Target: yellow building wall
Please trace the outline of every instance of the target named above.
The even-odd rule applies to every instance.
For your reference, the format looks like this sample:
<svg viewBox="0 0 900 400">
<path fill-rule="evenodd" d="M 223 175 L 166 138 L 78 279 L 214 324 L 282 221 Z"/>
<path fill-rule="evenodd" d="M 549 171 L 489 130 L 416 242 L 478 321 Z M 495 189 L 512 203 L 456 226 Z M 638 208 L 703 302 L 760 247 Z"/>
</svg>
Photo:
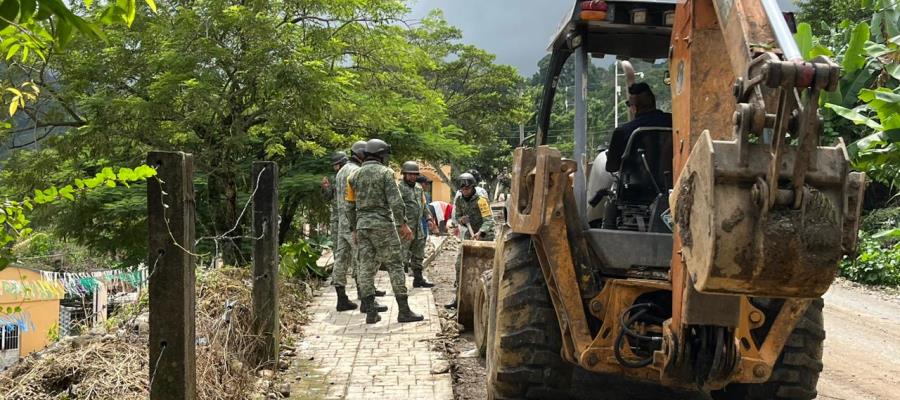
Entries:
<svg viewBox="0 0 900 400">
<path fill-rule="evenodd" d="M 44 349 L 49 343 L 49 330 L 59 324 L 60 303 L 63 293 L 57 290 L 58 296 L 51 296 L 25 295 L 17 293 L 8 293 L 0 281 L 0 313 L 0 316 L 4 314 L 7 307 L 21 307 L 23 314 L 29 315 L 34 329 L 20 330 L 20 356 L 24 357 L 30 353 Z M 1 281 L 43 282 L 40 273 L 34 270 L 14 266 L 10 266 L 0 272 L 0 280 Z M 58 285 L 57 289 L 61 289 Z"/>
<path fill-rule="evenodd" d="M 443 201 L 449 203 L 452 201 L 452 191 L 449 185 L 441 181 L 440 177 L 434 169 L 430 165 L 423 163 L 419 163 L 421 175 L 425 176 L 432 181 L 432 201 Z M 451 172 L 451 168 L 449 165 L 445 165 L 441 167 L 441 169 L 445 176 L 452 178 Z"/>
<path fill-rule="evenodd" d="M 449 185 L 441 181 L 440 177 L 435 170 L 429 163 L 422 162 L 418 162 L 421 175 L 426 177 L 432 181 L 432 201 L 443 201 L 449 203 L 452 201 L 452 191 Z M 452 179 L 451 168 L 449 165 L 445 165 L 440 168 L 444 174 L 444 175 Z M 394 171 L 397 180 L 402 179 L 399 169 L 398 169 Z"/>
</svg>

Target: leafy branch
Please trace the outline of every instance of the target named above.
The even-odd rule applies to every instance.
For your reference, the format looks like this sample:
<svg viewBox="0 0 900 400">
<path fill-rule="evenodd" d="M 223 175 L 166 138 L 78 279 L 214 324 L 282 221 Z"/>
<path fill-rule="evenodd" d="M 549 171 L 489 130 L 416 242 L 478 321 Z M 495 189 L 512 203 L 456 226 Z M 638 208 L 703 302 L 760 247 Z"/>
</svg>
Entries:
<svg viewBox="0 0 900 400">
<path fill-rule="evenodd" d="M 102 187 L 114 188 L 120 185 L 127 187 L 132 183 L 146 180 L 157 175 L 156 169 L 146 165 L 141 165 L 133 169 L 124 167 L 119 169 L 117 173 L 110 167 L 104 168 L 93 177 L 85 179 L 75 179 L 73 184 L 69 184 L 61 187 L 54 186 L 41 190 L 35 188 L 34 197 L 27 196 L 20 201 L 5 200 L 0 206 L 0 270 L 4 269 L 15 260 L 12 250 L 12 245 L 31 234 L 33 230 L 30 226 L 30 221 L 28 214 L 32 212 L 36 205 L 46 205 L 57 204 L 64 201 L 74 202 L 77 196 Z"/>
<path fill-rule="evenodd" d="M 808 60 L 822 54 L 831 57 L 841 64 L 842 76 L 835 92 L 823 93 L 820 102 L 824 111 L 826 136 L 842 136 L 849 144 L 848 148 L 854 168 L 864 171 L 874 179 L 890 186 L 900 186 L 900 91 L 897 86 L 900 81 L 900 6 L 892 0 L 876 0 L 863 3 L 873 11 L 870 23 L 845 21 L 840 24 L 840 30 L 832 30 L 829 36 L 823 38 L 813 37 L 811 25 L 804 23 L 799 24 L 795 37 L 802 53 Z"/>
</svg>

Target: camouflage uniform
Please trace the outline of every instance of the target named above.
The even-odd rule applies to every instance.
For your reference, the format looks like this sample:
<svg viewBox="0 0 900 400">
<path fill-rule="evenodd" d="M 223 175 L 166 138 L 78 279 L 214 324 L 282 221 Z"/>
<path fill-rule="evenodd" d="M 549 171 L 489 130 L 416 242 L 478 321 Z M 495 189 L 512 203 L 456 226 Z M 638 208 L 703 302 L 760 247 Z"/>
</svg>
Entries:
<svg viewBox="0 0 900 400">
<path fill-rule="evenodd" d="M 486 198 L 476 192 L 471 198 L 467 199 L 463 196 L 459 195 L 454 202 L 454 223 L 460 226 L 461 231 L 468 231 L 468 226 L 462 225 L 458 222 L 463 216 L 468 216 L 469 224 L 475 232 L 466 232 L 464 239 L 474 240 L 474 234 L 480 232 L 484 233 L 484 237 L 477 240 L 490 241 L 494 239 L 494 224 L 493 215 L 489 203 Z M 456 275 L 458 280 L 462 262 L 462 246 L 460 246 L 457 256 L 456 263 Z"/>
<path fill-rule="evenodd" d="M 347 272 L 355 277 L 354 265 L 355 259 L 354 254 L 356 249 L 352 244 L 352 236 L 349 219 L 346 212 L 347 202 L 345 199 L 346 183 L 348 178 L 352 173 L 360 168 L 355 162 L 349 162 L 342 167 L 338 172 L 335 179 L 334 186 L 335 191 L 334 196 L 332 220 L 333 229 L 336 234 L 336 240 L 334 243 L 334 266 L 332 276 L 332 284 L 335 286 L 347 286 Z"/>
<path fill-rule="evenodd" d="M 426 240 L 426 235 L 422 223 L 418 223 L 423 217 L 427 211 L 424 191 L 419 184 L 415 183 L 412 187 L 406 182 L 401 180 L 398 184 L 399 189 L 405 205 L 405 214 L 413 235 L 412 241 L 405 245 L 404 264 L 414 271 L 423 269 L 423 264 Z"/>
<path fill-rule="evenodd" d="M 394 174 L 391 169 L 375 161 L 367 161 L 348 178 L 345 196 L 350 227 L 355 227 L 358 248 L 357 259 L 357 281 L 360 286 L 361 297 L 375 296 L 374 278 L 379 265 L 387 265 L 394 295 L 406 297 L 407 291 L 402 265 L 402 253 L 401 240 L 397 232 L 398 227 L 407 223 L 402 199 L 394 179 Z"/>
<path fill-rule="evenodd" d="M 340 212 L 338 208 L 339 206 L 337 196 L 335 196 L 335 185 L 337 177 L 336 175 L 331 179 L 332 185 L 328 188 L 321 188 L 321 194 L 323 199 L 329 202 L 331 207 L 331 212 L 329 228 L 331 236 L 333 249 L 336 249 L 338 241 L 338 215 Z"/>
</svg>

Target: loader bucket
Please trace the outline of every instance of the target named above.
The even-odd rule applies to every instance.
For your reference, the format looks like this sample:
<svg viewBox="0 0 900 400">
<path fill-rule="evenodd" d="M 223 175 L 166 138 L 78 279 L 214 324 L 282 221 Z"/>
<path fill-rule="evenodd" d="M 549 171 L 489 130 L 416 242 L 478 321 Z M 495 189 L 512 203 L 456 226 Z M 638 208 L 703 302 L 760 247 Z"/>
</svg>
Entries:
<svg viewBox="0 0 900 400">
<path fill-rule="evenodd" d="M 472 329 L 475 296 L 478 288 L 481 284 L 481 278 L 484 272 L 492 268 L 496 244 L 492 241 L 478 241 L 464 240 L 462 247 L 462 265 L 460 269 L 459 284 L 457 290 L 457 321 L 467 329 Z"/>
</svg>

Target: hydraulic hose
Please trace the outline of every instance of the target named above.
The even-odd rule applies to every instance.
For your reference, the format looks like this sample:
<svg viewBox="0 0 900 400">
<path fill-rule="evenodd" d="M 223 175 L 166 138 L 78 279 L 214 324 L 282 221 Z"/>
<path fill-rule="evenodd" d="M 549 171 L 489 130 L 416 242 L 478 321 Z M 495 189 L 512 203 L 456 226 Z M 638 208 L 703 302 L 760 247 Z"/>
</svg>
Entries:
<svg viewBox="0 0 900 400">
<path fill-rule="evenodd" d="M 652 323 L 661 325 L 664 320 L 661 318 L 647 313 L 652 309 L 662 310 L 660 307 L 652 303 L 642 303 L 633 305 L 628 308 L 621 314 L 620 319 L 621 328 L 616 338 L 614 346 L 614 355 L 617 361 L 623 366 L 627 368 L 642 368 L 652 364 L 653 360 L 652 356 L 635 361 L 626 359 L 622 353 L 622 347 L 625 343 L 626 336 L 634 339 L 639 342 L 644 341 L 652 343 L 657 343 L 662 341 L 662 336 L 651 336 L 639 334 L 630 328 L 632 324 L 642 318 L 647 321 Z M 634 311 L 633 315 L 626 317 Z"/>
</svg>

